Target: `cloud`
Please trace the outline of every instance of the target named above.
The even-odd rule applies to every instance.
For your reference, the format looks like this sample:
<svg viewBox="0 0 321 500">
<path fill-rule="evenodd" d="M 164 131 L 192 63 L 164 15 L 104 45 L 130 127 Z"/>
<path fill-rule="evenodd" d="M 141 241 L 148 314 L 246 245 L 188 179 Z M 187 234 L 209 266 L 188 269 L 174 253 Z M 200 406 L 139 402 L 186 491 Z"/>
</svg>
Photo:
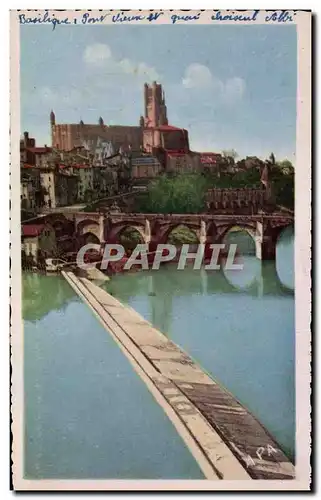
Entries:
<svg viewBox="0 0 321 500">
<path fill-rule="evenodd" d="M 184 76 L 181 82 L 185 89 L 200 90 L 215 94 L 216 99 L 226 103 L 230 102 L 234 102 L 242 98 L 246 89 L 246 84 L 243 78 L 237 77 L 230 78 L 224 81 L 214 76 L 208 67 L 204 65 L 196 63 L 193 63 L 186 68 Z"/>
<path fill-rule="evenodd" d="M 109 46 L 104 44 L 94 44 L 86 47 L 83 56 L 84 62 L 89 66 L 110 75 L 123 74 L 133 76 L 147 80 L 160 80 L 160 76 L 157 72 L 155 68 L 150 66 L 143 62 L 132 61 L 126 58 L 124 59 L 118 59 L 114 57 Z"/>
<path fill-rule="evenodd" d="M 111 51 L 108 45 L 98 43 L 87 46 L 84 52 L 84 61 L 88 64 L 95 66 L 102 67 L 112 56 Z"/>
<path fill-rule="evenodd" d="M 213 77 L 208 67 L 197 63 L 189 65 L 185 72 L 185 77 L 182 82 L 184 87 L 189 88 L 208 88 L 212 86 L 213 82 Z"/>
</svg>

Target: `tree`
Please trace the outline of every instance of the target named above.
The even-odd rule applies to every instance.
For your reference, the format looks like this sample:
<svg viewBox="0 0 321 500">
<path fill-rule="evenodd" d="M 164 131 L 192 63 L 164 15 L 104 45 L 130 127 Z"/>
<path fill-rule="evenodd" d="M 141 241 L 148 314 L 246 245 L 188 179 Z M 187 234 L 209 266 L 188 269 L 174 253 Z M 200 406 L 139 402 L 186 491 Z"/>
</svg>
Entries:
<svg viewBox="0 0 321 500">
<path fill-rule="evenodd" d="M 222 152 L 222 156 L 226 158 L 232 158 L 235 162 L 235 159 L 239 156 L 235 149 L 232 149 L 228 150 L 223 150 Z"/>
<path fill-rule="evenodd" d="M 285 160 L 276 163 L 281 172 L 285 175 L 290 175 L 294 174 L 294 168 L 292 164 L 289 160 L 285 159 Z"/>
<path fill-rule="evenodd" d="M 206 179 L 200 174 L 194 174 L 192 175 L 179 175 L 175 177 L 171 177 L 163 175 L 152 183 L 149 188 L 147 195 L 140 206 L 140 210 L 145 210 L 152 213 L 198 213 L 204 210 L 205 206 L 205 199 L 207 187 Z"/>
<path fill-rule="evenodd" d="M 270 181 L 272 185 L 277 204 L 285 206 L 290 209 L 294 209 L 294 168 L 291 162 L 287 159 L 282 161 L 276 162 L 274 158 L 275 163 L 274 164 L 270 161 L 271 168 L 270 171 Z"/>
<path fill-rule="evenodd" d="M 247 170 L 237 172 L 233 177 L 233 187 L 240 187 L 238 188 L 247 187 L 260 187 L 260 180 L 261 176 L 260 169 L 255 166 L 251 166 L 253 167 L 247 169 Z"/>
</svg>

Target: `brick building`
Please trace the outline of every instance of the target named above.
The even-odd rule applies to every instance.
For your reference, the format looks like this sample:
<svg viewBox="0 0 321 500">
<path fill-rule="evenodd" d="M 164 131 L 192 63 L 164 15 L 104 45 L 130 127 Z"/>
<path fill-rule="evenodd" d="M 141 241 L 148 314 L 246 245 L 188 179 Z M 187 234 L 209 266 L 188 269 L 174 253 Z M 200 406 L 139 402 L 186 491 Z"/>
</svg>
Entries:
<svg viewBox="0 0 321 500">
<path fill-rule="evenodd" d="M 141 126 L 122 126 L 118 125 L 112 126 L 105 125 L 101 117 L 98 124 L 84 124 L 83 120 L 76 124 L 57 124 L 53 110 L 50 115 L 52 146 L 61 150 L 71 150 L 76 147 L 82 146 L 86 142 L 96 141 L 98 137 L 105 141 L 112 142 L 117 149 L 123 145 L 130 145 L 134 148 L 140 149 L 142 143 L 142 138 L 143 130 Z"/>
<path fill-rule="evenodd" d="M 145 83 L 144 88 L 144 116 L 140 117 L 138 126 L 110 125 L 105 125 L 103 119 L 100 117 L 97 124 L 85 124 L 82 120 L 77 124 L 57 124 L 55 114 L 51 111 L 50 118 L 52 146 L 61 150 L 71 150 L 76 147 L 96 143 L 100 140 L 102 144 L 108 142 L 112 144 L 115 151 L 117 151 L 121 148 L 129 148 L 133 150 L 143 150 L 152 153 L 155 148 L 159 148 L 179 150 L 185 152 L 189 152 L 189 143 L 187 130 L 172 126 L 168 123 L 167 112 L 164 93 L 160 84 L 153 82 L 151 86 Z"/>
<path fill-rule="evenodd" d="M 154 81 L 151 86 L 145 83 L 144 88 L 144 106 L 145 116 L 141 118 L 141 123 L 144 123 L 143 138 L 143 149 L 151 154 L 155 149 L 160 148 L 171 150 L 175 150 L 187 153 L 189 150 L 189 142 L 187 130 L 173 126 L 168 123 L 166 102 L 165 101 L 165 95 L 161 85 Z"/>
<path fill-rule="evenodd" d="M 21 228 L 21 250 L 27 255 L 31 255 L 33 258 L 35 263 L 37 263 L 39 251 L 46 257 L 55 255 L 57 250 L 56 237 L 54 229 L 50 224 L 44 223 L 46 224 L 23 224 Z"/>
</svg>

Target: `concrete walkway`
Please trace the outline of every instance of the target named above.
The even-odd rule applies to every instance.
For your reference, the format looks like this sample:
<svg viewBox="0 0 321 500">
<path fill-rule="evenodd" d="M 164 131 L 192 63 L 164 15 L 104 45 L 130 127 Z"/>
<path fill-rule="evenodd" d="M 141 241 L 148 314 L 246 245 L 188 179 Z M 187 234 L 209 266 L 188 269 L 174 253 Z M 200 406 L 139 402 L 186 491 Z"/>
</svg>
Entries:
<svg viewBox="0 0 321 500">
<path fill-rule="evenodd" d="M 262 425 L 230 394 L 218 384 L 195 363 L 186 353 L 132 309 L 124 305 L 99 287 L 84 278 L 78 278 L 71 272 L 62 272 L 64 277 L 82 299 L 89 305 L 108 332 L 115 340 L 155 398 L 162 407 L 187 445 L 207 479 L 241 480 L 258 479 L 292 479 L 296 476 L 294 467 Z"/>
</svg>

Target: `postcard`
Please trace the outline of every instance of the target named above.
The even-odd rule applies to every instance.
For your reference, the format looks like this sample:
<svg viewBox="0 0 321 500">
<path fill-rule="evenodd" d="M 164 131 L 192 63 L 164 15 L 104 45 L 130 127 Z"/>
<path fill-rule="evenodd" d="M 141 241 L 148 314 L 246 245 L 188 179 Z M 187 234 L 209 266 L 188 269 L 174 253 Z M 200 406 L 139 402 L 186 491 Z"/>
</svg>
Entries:
<svg viewBox="0 0 321 500">
<path fill-rule="evenodd" d="M 311 486 L 310 447 L 311 185 L 311 11 L 165 10 L 20 10 L 11 12 L 11 344 L 12 478 L 15 491 L 185 491 L 309 490 Z"/>
</svg>

